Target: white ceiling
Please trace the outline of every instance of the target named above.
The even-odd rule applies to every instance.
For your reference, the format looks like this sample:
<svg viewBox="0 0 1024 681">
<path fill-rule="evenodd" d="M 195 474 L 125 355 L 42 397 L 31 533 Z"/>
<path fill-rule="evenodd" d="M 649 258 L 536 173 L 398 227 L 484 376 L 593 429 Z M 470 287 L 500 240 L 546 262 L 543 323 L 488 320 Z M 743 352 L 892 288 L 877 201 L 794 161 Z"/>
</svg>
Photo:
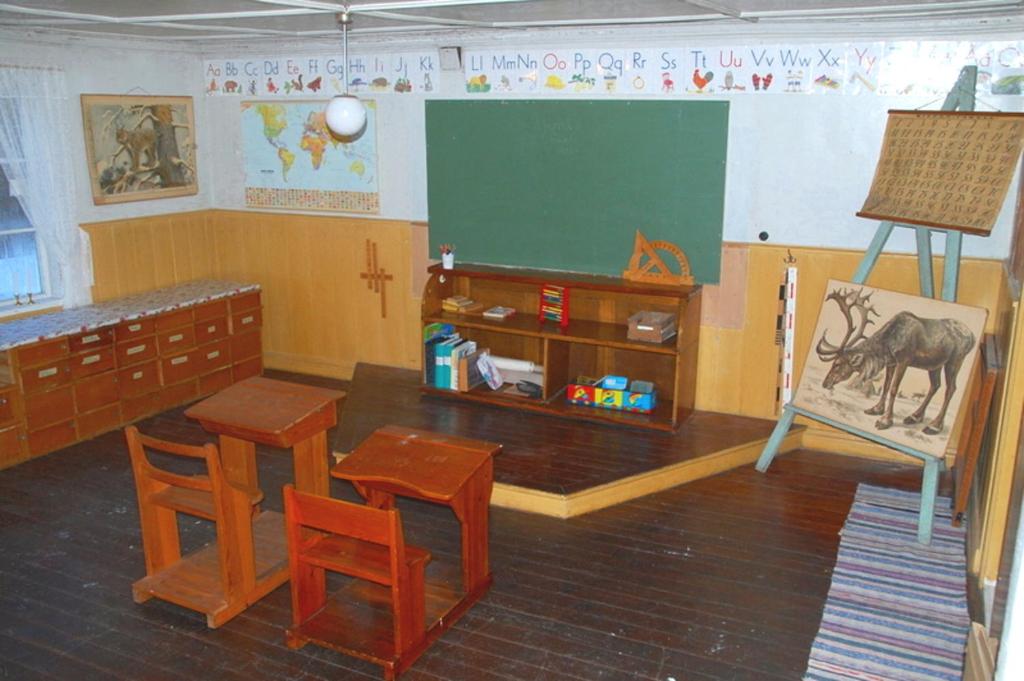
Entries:
<svg viewBox="0 0 1024 681">
<path fill-rule="evenodd" d="M 375 34 L 381 36 L 465 30 L 505 32 L 530 28 L 604 27 L 650 25 L 698 25 L 764 27 L 797 25 L 801 22 L 976 21 L 1020 20 L 1024 15 L 1024 0 L 515 0 L 420 0 L 331 2 L 318 0 L 75 0 L 24 0 L 0 3 L 0 28 L 29 33 L 47 32 L 83 34 L 114 38 L 123 36 L 171 42 L 261 39 L 290 40 L 337 34 L 334 15 L 347 7 L 353 18 L 352 34 Z"/>
</svg>

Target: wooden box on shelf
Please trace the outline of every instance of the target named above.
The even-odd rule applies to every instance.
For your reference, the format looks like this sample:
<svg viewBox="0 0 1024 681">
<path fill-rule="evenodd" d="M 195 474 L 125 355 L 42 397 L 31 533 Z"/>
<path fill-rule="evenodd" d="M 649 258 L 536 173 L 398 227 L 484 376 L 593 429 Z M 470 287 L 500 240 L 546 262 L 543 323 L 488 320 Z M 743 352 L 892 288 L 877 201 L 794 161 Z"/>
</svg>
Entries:
<svg viewBox="0 0 1024 681">
<path fill-rule="evenodd" d="M 422 299 L 422 324 L 450 323 L 462 337 L 476 342 L 479 348 L 489 348 L 492 355 L 524 360 L 543 367 L 542 396 L 529 398 L 514 390 L 491 391 L 485 384 L 464 392 L 423 385 L 423 393 L 469 400 L 572 418 L 669 431 L 676 428 L 693 412 L 700 322 L 701 286 L 669 286 L 631 282 L 618 277 L 470 264 L 460 264 L 448 271 L 433 265 Z M 652 382 L 658 394 L 658 404 L 651 414 L 623 412 L 569 404 L 564 389 L 580 375 L 598 377 L 612 374 Z M 629 339 L 628 319 L 640 310 L 675 314 L 676 334 L 661 344 Z M 572 305 L 567 326 L 538 319 L 539 292 L 544 285 L 560 286 L 571 292 Z M 442 310 L 443 299 L 460 294 L 480 303 L 484 310 L 496 306 L 515 307 L 518 313 L 503 320 L 488 319 L 480 314 L 459 314 Z"/>
</svg>

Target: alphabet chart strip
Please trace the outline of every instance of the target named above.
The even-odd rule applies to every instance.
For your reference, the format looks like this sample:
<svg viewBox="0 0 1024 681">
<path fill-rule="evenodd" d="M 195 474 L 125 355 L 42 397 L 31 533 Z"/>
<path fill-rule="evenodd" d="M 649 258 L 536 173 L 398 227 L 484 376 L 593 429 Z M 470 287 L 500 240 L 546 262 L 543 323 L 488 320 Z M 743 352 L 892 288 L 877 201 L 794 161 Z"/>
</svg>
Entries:
<svg viewBox="0 0 1024 681">
<path fill-rule="evenodd" d="M 802 94 L 835 95 L 881 94 L 886 95 L 944 95 L 964 64 L 976 64 L 986 77 L 979 95 L 1024 95 L 1024 41 L 969 42 L 965 41 L 867 41 L 861 42 L 803 43 L 768 45 L 669 45 L 661 47 L 603 49 L 563 47 L 495 50 L 468 50 L 463 56 L 466 92 L 478 94 L 581 95 L 592 97 L 607 95 L 697 96 Z"/>
<path fill-rule="evenodd" d="M 983 235 L 990 233 L 1006 196 L 1010 182 L 1024 143 L 1024 114 L 935 111 L 890 111 L 880 157 L 870 191 L 858 216 L 902 223 L 952 229 Z"/>
<path fill-rule="evenodd" d="M 345 78 L 344 58 L 333 55 L 308 56 L 227 59 L 203 62 L 206 95 L 238 95 L 264 97 L 306 97 L 319 95 L 330 96 L 344 92 Z M 382 55 L 349 55 L 349 91 L 356 93 L 368 92 L 383 93 L 432 92 L 438 64 L 436 52 L 402 53 Z"/>
</svg>

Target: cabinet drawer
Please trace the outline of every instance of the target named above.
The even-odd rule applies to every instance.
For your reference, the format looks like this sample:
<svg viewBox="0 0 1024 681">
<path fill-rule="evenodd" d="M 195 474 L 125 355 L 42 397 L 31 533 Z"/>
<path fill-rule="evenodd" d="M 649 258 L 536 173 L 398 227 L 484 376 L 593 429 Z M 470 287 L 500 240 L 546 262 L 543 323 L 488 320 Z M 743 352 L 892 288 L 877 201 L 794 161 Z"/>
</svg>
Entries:
<svg viewBox="0 0 1024 681">
<path fill-rule="evenodd" d="M 111 345 L 107 347 L 99 348 L 91 352 L 75 355 L 71 359 L 71 374 L 73 379 L 78 379 L 114 369 L 114 349 Z"/>
<path fill-rule="evenodd" d="M 29 432 L 28 437 L 28 444 L 29 452 L 33 455 L 41 455 L 61 448 L 71 444 L 76 440 L 75 421 L 71 420 L 34 432 Z"/>
<path fill-rule="evenodd" d="M 195 346 L 195 331 L 193 326 L 187 326 L 174 329 L 169 331 L 159 332 L 157 336 L 157 340 L 159 351 L 161 355 L 166 355 L 170 353 L 177 353 Z"/>
<path fill-rule="evenodd" d="M 0 427 L 5 426 L 14 421 L 16 417 L 14 407 L 15 392 L 12 388 L 7 390 L 0 390 Z"/>
<path fill-rule="evenodd" d="M 116 428 L 121 424 L 121 417 L 120 404 L 116 403 L 92 412 L 79 415 L 76 420 L 78 439 L 87 439 Z"/>
<path fill-rule="evenodd" d="M 232 337 L 231 341 L 232 361 L 238 362 L 261 354 L 261 349 L 260 332 L 257 330 L 252 332 Z"/>
<path fill-rule="evenodd" d="M 155 318 L 151 317 L 147 317 L 121 323 L 115 327 L 115 338 L 117 342 L 121 342 L 135 339 L 150 335 L 155 332 Z"/>
<path fill-rule="evenodd" d="M 114 339 L 114 330 L 112 326 L 74 335 L 69 337 L 70 352 L 74 353 L 79 352 L 92 350 L 96 348 L 112 344 Z"/>
<path fill-rule="evenodd" d="M 159 332 L 172 329 L 183 326 L 190 326 L 193 322 L 193 312 L 191 308 L 181 309 L 161 314 L 156 319 L 156 331 Z"/>
<path fill-rule="evenodd" d="M 138 338 L 117 344 L 116 349 L 116 359 L 118 367 L 124 367 L 144 362 L 157 357 L 157 342 L 155 336 Z"/>
<path fill-rule="evenodd" d="M 218 392 L 231 385 L 232 381 L 232 371 L 230 367 L 226 367 L 222 369 L 206 375 L 200 376 L 199 381 L 199 391 L 200 395 L 208 395 Z"/>
<path fill-rule="evenodd" d="M 220 318 L 226 318 L 228 315 L 228 301 L 223 299 L 199 305 L 194 308 L 194 318 L 197 323 L 203 321 Z"/>
<path fill-rule="evenodd" d="M 20 366 L 24 366 L 50 362 L 65 357 L 69 354 L 68 338 L 63 337 L 57 339 L 41 342 L 18 348 L 15 351 Z"/>
<path fill-rule="evenodd" d="M 27 396 L 25 400 L 25 412 L 27 429 L 32 432 L 73 417 L 75 412 L 72 386 L 68 386 L 43 393 Z"/>
<path fill-rule="evenodd" d="M 119 397 L 117 372 L 110 371 L 106 373 L 87 378 L 77 382 L 74 387 L 76 411 L 80 413 L 91 411 L 116 402 Z"/>
<path fill-rule="evenodd" d="M 201 321 L 196 323 L 194 328 L 195 332 L 196 344 L 201 345 L 216 340 L 227 337 L 228 333 L 228 322 L 227 317 L 218 318 Z"/>
<path fill-rule="evenodd" d="M 159 389 L 160 385 L 158 362 L 152 361 L 148 363 L 124 369 L 118 372 L 118 387 L 119 395 L 122 399 L 139 396 Z"/>
<path fill-rule="evenodd" d="M 257 376 L 261 374 L 262 370 L 262 358 L 256 357 L 236 364 L 232 368 L 232 382 L 237 382 L 253 376 Z"/>
<path fill-rule="evenodd" d="M 191 351 L 160 360 L 162 384 L 166 386 L 196 377 L 199 370 L 199 350 L 191 350 Z"/>
<path fill-rule="evenodd" d="M 24 458 L 23 444 L 25 437 L 21 428 L 17 427 L 13 427 L 4 430 L 0 430 L 0 468 Z"/>
<path fill-rule="evenodd" d="M 121 400 L 121 414 L 123 423 L 130 423 L 144 417 L 161 411 L 163 405 L 161 392 L 153 392 L 146 394 Z"/>
<path fill-rule="evenodd" d="M 67 358 L 21 370 L 21 381 L 26 394 L 38 392 L 67 384 L 71 381 L 71 372 L 70 359 Z"/>
<path fill-rule="evenodd" d="M 230 307 L 232 314 L 242 311 L 260 307 L 260 291 L 241 294 L 230 298 Z"/>
<path fill-rule="evenodd" d="M 234 334 L 245 333 L 249 331 L 260 327 L 262 319 L 261 311 L 259 308 L 240 312 L 232 314 L 231 333 Z"/>
<path fill-rule="evenodd" d="M 230 345 L 228 339 L 224 339 L 220 341 L 203 346 L 198 349 L 198 356 L 197 360 L 199 365 L 198 374 L 206 374 L 222 368 L 227 367 L 231 364 L 231 354 Z"/>
<path fill-rule="evenodd" d="M 161 398 L 161 409 L 167 409 L 196 400 L 199 396 L 198 385 L 198 380 L 195 379 L 172 386 L 166 387 L 158 394 Z"/>
</svg>

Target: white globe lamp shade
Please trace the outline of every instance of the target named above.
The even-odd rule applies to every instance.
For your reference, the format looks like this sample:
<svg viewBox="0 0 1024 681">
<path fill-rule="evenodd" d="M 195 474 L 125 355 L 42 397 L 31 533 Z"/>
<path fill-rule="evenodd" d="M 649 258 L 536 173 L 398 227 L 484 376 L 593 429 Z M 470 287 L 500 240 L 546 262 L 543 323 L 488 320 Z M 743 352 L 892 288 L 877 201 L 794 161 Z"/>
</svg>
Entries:
<svg viewBox="0 0 1024 681">
<path fill-rule="evenodd" d="M 348 137 L 353 136 L 360 132 L 365 125 L 367 116 L 363 103 L 354 95 L 344 94 L 332 98 L 325 111 L 325 118 L 328 128 L 337 135 Z"/>
</svg>

